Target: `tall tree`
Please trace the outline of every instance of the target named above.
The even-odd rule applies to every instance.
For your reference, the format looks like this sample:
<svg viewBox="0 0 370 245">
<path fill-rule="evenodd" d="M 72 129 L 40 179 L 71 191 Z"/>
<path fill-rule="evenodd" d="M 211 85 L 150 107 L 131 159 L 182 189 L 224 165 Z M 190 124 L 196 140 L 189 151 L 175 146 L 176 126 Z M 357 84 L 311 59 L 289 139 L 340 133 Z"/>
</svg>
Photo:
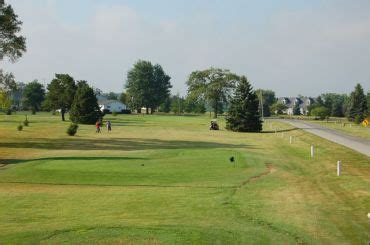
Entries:
<svg viewBox="0 0 370 245">
<path fill-rule="evenodd" d="M 262 129 L 262 122 L 260 116 L 259 107 L 259 103 L 257 95 L 255 91 L 254 92 L 251 85 L 248 81 L 246 77 L 242 76 L 240 81 L 231 100 L 227 118 L 226 119 L 226 129 L 239 132 L 260 132 Z"/>
<path fill-rule="evenodd" d="M 138 109 L 142 107 L 146 107 L 146 113 L 148 114 L 150 108 L 152 112 L 162 103 L 169 97 L 169 89 L 172 87 L 170 83 L 170 78 L 163 70 L 161 66 L 157 64 L 153 66 L 151 62 L 147 61 L 140 60 L 135 63 L 133 68 L 128 72 L 127 77 L 126 85 L 127 92 L 131 98 L 130 101 L 130 107 Z"/>
<path fill-rule="evenodd" d="M 5 4 L 3 1 L 0 5 L 0 61 L 6 56 L 13 62 L 17 60 L 26 50 L 26 46 L 25 37 L 18 34 L 21 30 L 22 22 L 18 18 L 13 9 L 11 5 Z"/>
<path fill-rule="evenodd" d="M 51 109 L 55 110 L 60 109 L 61 111 L 62 120 L 65 121 L 65 115 L 66 111 L 70 109 L 73 102 L 76 90 L 76 86 L 75 82 L 73 78 L 67 74 L 56 74 L 55 77 L 47 87 L 48 91 L 46 98 L 48 103 L 51 107 Z"/>
<path fill-rule="evenodd" d="M 235 83 L 239 80 L 239 77 L 228 70 L 221 69 L 217 68 L 211 68 L 206 70 L 200 71 L 195 71 L 191 73 L 187 82 L 188 90 L 188 95 L 192 96 L 192 97 L 207 101 L 209 105 L 213 108 L 215 119 L 218 114 L 221 109 L 220 107 L 223 103 L 227 103 L 230 96 L 230 94 L 235 87 Z"/>
<path fill-rule="evenodd" d="M 348 113 L 347 116 L 350 120 L 354 120 L 354 119 L 358 120 L 358 122 L 362 120 L 366 117 L 368 108 L 367 105 L 367 100 L 363 89 L 361 85 L 357 84 L 355 87 L 355 90 L 351 93 L 349 101 Z"/>
<path fill-rule="evenodd" d="M 257 89 L 256 92 L 257 96 L 258 96 L 260 101 L 262 101 L 263 109 L 263 116 L 267 117 L 271 115 L 270 107 L 277 101 L 277 99 L 275 95 L 275 92 L 271 90 Z"/>
<path fill-rule="evenodd" d="M 77 81 L 77 88 L 71 108 L 70 113 L 70 118 L 72 122 L 76 123 L 89 124 L 93 124 L 103 116 L 100 110 L 94 90 L 90 87 L 86 81 Z"/>
<path fill-rule="evenodd" d="M 36 80 L 32 82 L 27 84 L 25 88 L 24 93 L 25 104 L 31 107 L 33 113 L 40 110 L 41 109 L 41 105 L 44 100 L 45 96 L 45 91 L 43 85 L 41 84 Z"/>
<path fill-rule="evenodd" d="M 170 82 L 171 77 L 166 74 L 163 69 L 159 64 L 155 64 L 153 68 L 153 77 L 154 79 L 151 85 L 152 85 L 153 89 L 152 95 L 153 97 L 151 103 L 151 113 L 153 113 L 156 108 L 160 106 L 160 104 L 164 102 L 165 100 L 169 98 L 170 94 L 170 90 L 172 86 Z"/>
</svg>

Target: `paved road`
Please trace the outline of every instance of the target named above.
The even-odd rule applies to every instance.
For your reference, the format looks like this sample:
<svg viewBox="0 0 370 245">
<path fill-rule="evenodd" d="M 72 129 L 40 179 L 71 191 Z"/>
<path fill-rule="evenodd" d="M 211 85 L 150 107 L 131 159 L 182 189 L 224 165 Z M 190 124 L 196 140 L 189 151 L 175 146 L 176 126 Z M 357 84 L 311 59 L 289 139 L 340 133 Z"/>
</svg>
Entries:
<svg viewBox="0 0 370 245">
<path fill-rule="evenodd" d="M 323 126 L 311 123 L 298 120 L 280 120 L 278 121 L 289 123 L 295 127 L 302 129 L 308 132 L 334 142 L 345 146 L 359 152 L 368 156 L 370 156 L 370 140 L 360 138 L 344 134 L 332 129 L 327 128 Z"/>
</svg>

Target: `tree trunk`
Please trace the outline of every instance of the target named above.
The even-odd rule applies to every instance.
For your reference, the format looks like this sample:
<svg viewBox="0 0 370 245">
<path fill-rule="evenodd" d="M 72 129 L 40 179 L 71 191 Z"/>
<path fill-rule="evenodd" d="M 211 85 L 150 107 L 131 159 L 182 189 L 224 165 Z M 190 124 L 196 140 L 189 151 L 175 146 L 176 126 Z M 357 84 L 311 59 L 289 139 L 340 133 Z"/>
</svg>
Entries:
<svg viewBox="0 0 370 245">
<path fill-rule="evenodd" d="M 65 110 L 63 107 L 61 110 L 62 121 L 65 121 Z"/>
<path fill-rule="evenodd" d="M 140 114 L 141 114 L 141 108 L 137 108 L 137 113 Z"/>
<path fill-rule="evenodd" d="M 146 106 L 146 114 L 149 114 L 149 106 Z"/>
<path fill-rule="evenodd" d="M 154 108 L 151 108 L 150 114 L 153 114 L 154 112 Z"/>
</svg>

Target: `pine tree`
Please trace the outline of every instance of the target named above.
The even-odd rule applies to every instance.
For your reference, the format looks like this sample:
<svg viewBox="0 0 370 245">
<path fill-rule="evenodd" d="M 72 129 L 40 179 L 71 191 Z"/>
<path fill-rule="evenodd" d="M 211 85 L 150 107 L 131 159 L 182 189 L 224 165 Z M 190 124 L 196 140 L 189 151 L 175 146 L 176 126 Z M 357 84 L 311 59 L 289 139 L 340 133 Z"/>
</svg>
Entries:
<svg viewBox="0 0 370 245">
<path fill-rule="evenodd" d="M 246 77 L 242 76 L 233 97 L 230 102 L 230 105 L 227 118 L 226 119 L 227 122 L 226 127 L 229 130 L 241 132 L 260 132 L 262 129 L 262 124 L 259 111 L 259 103 L 258 98 L 256 92 L 252 88 Z"/>
<path fill-rule="evenodd" d="M 93 89 L 88 85 L 86 81 L 79 81 L 77 84 L 77 88 L 76 93 L 74 97 L 74 100 L 71 107 L 70 116 L 71 121 L 75 123 L 88 124 L 93 124 L 103 116 L 101 112 Z"/>
<path fill-rule="evenodd" d="M 359 122 L 363 120 L 366 117 L 368 108 L 367 107 L 367 100 L 363 89 L 361 85 L 357 84 L 354 91 L 351 93 L 349 103 L 348 112 L 347 116 L 350 120 L 354 120 L 355 119 Z"/>
</svg>

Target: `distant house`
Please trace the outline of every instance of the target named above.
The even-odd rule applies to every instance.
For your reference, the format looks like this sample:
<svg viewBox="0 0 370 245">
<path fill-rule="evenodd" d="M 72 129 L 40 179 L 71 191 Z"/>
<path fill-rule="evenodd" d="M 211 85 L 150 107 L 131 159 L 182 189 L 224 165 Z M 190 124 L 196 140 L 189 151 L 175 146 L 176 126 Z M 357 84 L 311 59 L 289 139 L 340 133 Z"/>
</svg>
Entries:
<svg viewBox="0 0 370 245">
<path fill-rule="evenodd" d="M 100 96 L 97 96 L 99 106 L 101 111 L 107 113 L 117 112 L 118 113 L 127 113 L 128 109 L 129 110 L 128 106 L 117 100 L 108 100 L 104 97 L 99 95 Z"/>
<path fill-rule="evenodd" d="M 289 115 L 293 115 L 293 110 L 295 105 L 298 103 L 300 108 L 300 111 L 302 115 L 307 115 L 308 111 L 308 107 L 314 103 L 314 99 L 310 97 L 282 97 L 277 100 L 286 106 L 287 106 L 287 110 L 286 110 L 283 112 Z"/>
</svg>

